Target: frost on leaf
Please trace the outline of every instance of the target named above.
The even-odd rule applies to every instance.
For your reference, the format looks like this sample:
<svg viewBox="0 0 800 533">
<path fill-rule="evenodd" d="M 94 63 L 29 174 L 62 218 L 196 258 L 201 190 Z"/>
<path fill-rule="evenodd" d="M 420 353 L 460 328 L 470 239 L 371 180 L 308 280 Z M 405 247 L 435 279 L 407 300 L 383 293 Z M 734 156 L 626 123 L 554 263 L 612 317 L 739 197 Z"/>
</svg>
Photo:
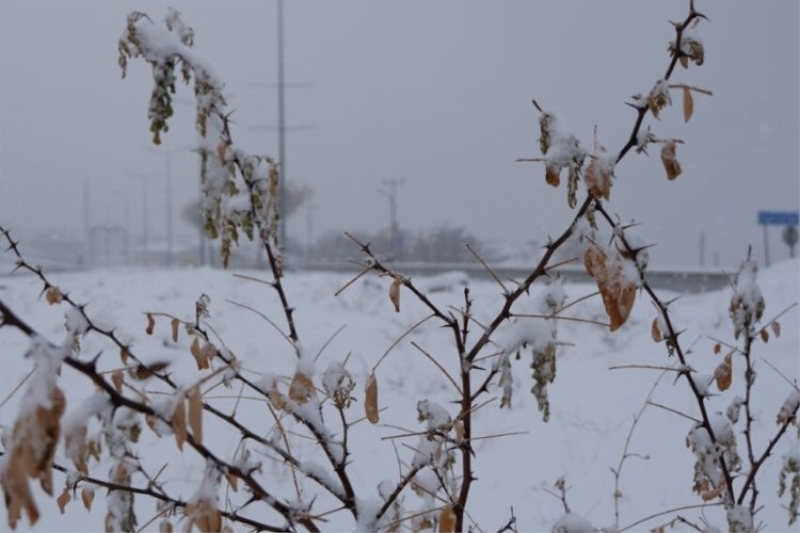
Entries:
<svg viewBox="0 0 800 533">
<path fill-rule="evenodd" d="M 789 513 L 788 525 L 792 526 L 800 515 L 800 443 L 795 442 L 788 452 L 783 455 L 783 462 L 779 477 L 779 485 L 778 496 L 783 497 L 788 488 L 790 500 L 786 508 Z"/>
<path fill-rule="evenodd" d="M 503 350 L 495 368 L 500 374 L 499 386 L 503 389 L 502 406 L 510 405 L 513 379 L 512 381 L 509 355 L 519 352 L 522 348 L 530 348 L 532 353 L 531 365 L 534 383 L 531 392 L 536 397 L 539 410 L 543 413 L 543 420 L 547 423 L 550 414 L 547 385 L 554 382 L 556 375 L 557 320 L 533 320 L 521 318 L 508 324 L 496 337 L 497 344 Z M 567 297 L 562 286 L 563 278 L 559 275 L 547 285 L 536 303 L 537 312 L 544 316 L 556 316 L 563 306 Z"/>
<path fill-rule="evenodd" d="M 624 270 L 621 257 L 611 261 L 605 252 L 595 244 L 590 244 L 584 255 L 584 262 L 587 272 L 595 281 L 602 298 L 608 316 L 610 320 L 610 331 L 615 331 L 626 322 L 635 301 L 636 287 L 635 283 L 628 278 Z"/>
<path fill-rule="evenodd" d="M 513 390 L 513 375 L 511 369 L 511 364 L 509 354 L 504 353 L 499 356 L 496 366 L 496 369 L 500 376 L 498 384 L 502 391 L 502 395 L 501 399 L 500 408 L 511 406 L 511 402 Z"/>
<path fill-rule="evenodd" d="M 552 533 L 584 533 L 596 531 L 593 525 L 584 517 L 572 512 L 568 512 L 559 518 L 553 526 Z"/>
<path fill-rule="evenodd" d="M 159 26 L 143 13 L 132 13 L 128 17 L 125 31 L 119 41 L 119 62 L 124 77 L 129 59 L 142 57 L 152 67 L 153 83 L 150 101 L 147 111 L 153 144 L 161 144 L 161 134 L 168 132 L 168 122 L 174 113 L 173 104 L 176 82 L 176 71 L 179 67 L 184 82 L 190 83 L 193 77 L 196 108 L 195 126 L 199 136 L 198 145 L 195 150 L 200 158 L 200 177 L 203 196 L 201 207 L 205 230 L 212 239 L 220 238 L 223 266 L 228 266 L 232 245 L 237 242 L 241 231 L 251 240 L 256 234 L 263 240 L 277 240 L 277 227 L 280 218 L 276 203 L 278 175 L 277 165 L 271 158 L 246 153 L 233 144 L 228 126 L 225 99 L 223 95 L 224 83 L 215 74 L 206 61 L 193 50 L 193 32 L 176 11 L 171 10 L 166 20 L 166 27 Z M 281 262 L 278 255 L 274 263 Z"/>
<path fill-rule="evenodd" d="M 661 150 L 661 160 L 666 172 L 668 180 L 674 180 L 682 173 L 682 169 L 676 155 L 676 142 L 671 140 L 664 143 Z"/>
<path fill-rule="evenodd" d="M 557 188 L 560 184 L 560 176 L 562 169 L 568 168 L 570 183 L 577 183 L 578 177 L 586 155 L 577 138 L 572 134 L 564 130 L 559 121 L 553 113 L 547 112 L 540 116 L 540 149 L 544 158 L 547 184 Z M 571 194 L 570 196 L 570 206 L 574 206 Z"/>
<path fill-rule="evenodd" d="M 737 339 L 743 333 L 747 335 L 754 335 L 755 327 L 762 317 L 765 309 L 765 303 L 760 288 L 755 281 L 758 268 L 755 260 L 748 251 L 748 257 L 743 261 L 738 270 L 733 281 L 733 294 L 729 308 L 729 312 L 734 328 L 734 334 Z"/>
<path fill-rule="evenodd" d="M 587 166 L 584 175 L 584 181 L 588 191 L 598 200 L 603 199 L 608 200 L 610 197 L 610 192 L 615 163 L 615 156 L 603 153 L 599 156 L 592 159 Z"/>
<path fill-rule="evenodd" d="M 549 343 L 542 350 L 533 350 L 533 359 L 531 366 L 533 373 L 534 384 L 531 390 L 532 394 L 536 397 L 539 410 L 542 412 L 543 420 L 545 422 L 549 421 L 550 407 L 547 389 L 547 385 L 554 382 L 556 375 L 556 352 L 554 343 Z"/>
<path fill-rule="evenodd" d="M 435 402 L 428 400 L 422 400 L 417 403 L 418 421 L 423 422 L 427 422 L 427 427 L 429 431 L 441 430 L 446 432 L 450 430 L 452 420 L 448 412 L 442 406 Z"/>
<path fill-rule="evenodd" d="M 737 453 L 736 438 L 731 422 L 725 417 L 721 415 L 712 415 L 709 421 L 716 440 L 716 445 L 712 440 L 708 430 L 700 424 L 696 424 L 687 435 L 686 444 L 695 457 L 693 491 L 700 495 L 703 501 L 710 501 L 722 495 L 725 489 L 725 482 L 720 460 L 724 460 L 730 472 L 738 471 L 741 467 L 741 460 Z"/>
<path fill-rule="evenodd" d="M 683 32 L 681 37 L 680 50 L 682 56 L 692 61 L 698 66 L 702 66 L 705 59 L 705 52 L 703 42 L 699 34 L 695 28 L 686 28 Z M 687 62 L 682 61 L 682 65 L 686 67 L 688 66 Z"/>
<path fill-rule="evenodd" d="M 322 385 L 327 397 L 331 400 L 338 409 L 345 409 L 349 407 L 353 400 L 352 393 L 355 387 L 355 383 L 350 374 L 341 363 L 331 363 L 323 374 Z"/>
<path fill-rule="evenodd" d="M 755 530 L 753 524 L 753 517 L 749 508 L 743 505 L 733 505 L 727 512 L 727 519 L 729 527 L 729 531 L 732 533 L 749 533 Z"/>
<path fill-rule="evenodd" d="M 659 118 L 659 112 L 668 105 L 672 106 L 672 101 L 669 92 L 669 85 L 667 81 L 661 78 L 653 87 L 647 97 L 647 106 L 657 120 Z"/>
<path fill-rule="evenodd" d="M 218 494 L 221 478 L 220 472 L 210 460 L 206 467 L 205 475 L 195 493 L 189 500 L 185 508 L 186 517 L 192 525 L 202 532 L 219 532 L 222 528 L 222 518 L 218 506 Z"/>
<path fill-rule="evenodd" d="M 304 405 L 306 403 L 314 396 L 315 390 L 313 382 L 310 377 L 298 369 L 295 373 L 290 384 L 289 393 L 289 398 L 293 401 L 300 405 Z"/>
<path fill-rule="evenodd" d="M 777 423 L 781 425 L 786 424 L 797 424 L 797 412 L 800 407 L 800 392 L 795 388 L 786 399 L 782 405 L 777 416 Z"/>
<path fill-rule="evenodd" d="M 39 512 L 29 485 L 29 479 L 38 479 L 43 490 L 49 495 L 53 495 L 52 467 L 61 429 L 61 419 L 64 413 L 66 401 L 63 393 L 57 385 L 57 375 L 65 351 L 52 348 L 42 338 L 34 337 L 27 355 L 34 360 L 35 368 L 28 382 L 25 402 L 21 406 L 12 430 L 10 445 L 5 451 L 0 472 L 0 481 L 5 497 L 9 527 L 15 528 L 24 510 L 31 525 L 38 520 Z"/>
</svg>

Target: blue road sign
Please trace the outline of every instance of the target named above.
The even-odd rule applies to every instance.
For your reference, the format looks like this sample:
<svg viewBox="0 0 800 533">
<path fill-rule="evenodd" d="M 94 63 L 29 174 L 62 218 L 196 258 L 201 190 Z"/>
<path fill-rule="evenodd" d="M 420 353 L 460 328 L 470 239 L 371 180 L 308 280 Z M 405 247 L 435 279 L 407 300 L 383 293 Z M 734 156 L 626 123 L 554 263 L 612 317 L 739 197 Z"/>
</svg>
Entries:
<svg viewBox="0 0 800 533">
<path fill-rule="evenodd" d="M 758 211 L 758 223 L 761 225 L 792 225 L 797 226 L 799 221 L 798 212 L 780 212 Z"/>
</svg>

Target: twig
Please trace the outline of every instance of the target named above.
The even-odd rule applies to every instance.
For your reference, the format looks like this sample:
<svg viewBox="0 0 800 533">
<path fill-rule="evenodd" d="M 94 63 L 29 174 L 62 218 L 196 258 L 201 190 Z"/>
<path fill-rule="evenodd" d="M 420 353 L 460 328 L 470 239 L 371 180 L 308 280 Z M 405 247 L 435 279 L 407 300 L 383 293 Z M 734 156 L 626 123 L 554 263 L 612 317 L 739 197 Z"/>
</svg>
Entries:
<svg viewBox="0 0 800 533">
<path fill-rule="evenodd" d="M 713 502 L 711 503 L 695 504 L 683 506 L 655 513 L 637 521 L 618 530 L 618 533 L 622 533 L 654 518 L 681 511 L 696 509 L 704 509 L 710 507 L 723 506 L 722 502 Z"/>
<path fill-rule="evenodd" d="M 395 346 L 404 338 L 424 323 L 436 315 L 430 314 L 424 318 L 413 325 L 408 329 L 390 345 L 384 353 L 372 368 L 372 372 L 374 373 L 382 362 L 388 355 Z"/>
<path fill-rule="evenodd" d="M 457 383 L 445 368 L 432 356 L 415 342 L 412 340 L 411 345 L 413 346 L 429 359 L 446 377 L 453 385 L 460 396 L 463 394 L 460 387 Z"/>
<path fill-rule="evenodd" d="M 629 456 L 628 451 L 633 434 L 640 420 L 652 397 L 653 393 L 668 369 L 663 369 L 654 382 L 649 391 L 642 405 L 639 410 L 635 415 L 628 433 L 626 439 L 622 455 L 616 469 L 612 469 L 615 478 L 614 483 L 615 488 L 613 496 L 614 500 L 615 526 L 618 527 L 620 522 L 619 515 L 619 504 L 622 497 L 622 493 L 620 489 L 620 479 L 623 467 L 626 460 Z"/>
<path fill-rule="evenodd" d="M 702 421 L 692 417 L 686 414 L 674 409 L 652 401 L 648 401 L 647 403 L 654 406 L 675 414 L 692 421 L 697 424 L 702 424 Z"/>
<path fill-rule="evenodd" d="M 481 264 L 484 268 L 497 283 L 501 288 L 504 294 L 508 292 L 507 288 L 505 286 L 497 275 L 495 271 L 489 267 L 489 266 L 473 248 L 469 243 L 466 243 L 466 247 L 472 254 Z"/>
</svg>

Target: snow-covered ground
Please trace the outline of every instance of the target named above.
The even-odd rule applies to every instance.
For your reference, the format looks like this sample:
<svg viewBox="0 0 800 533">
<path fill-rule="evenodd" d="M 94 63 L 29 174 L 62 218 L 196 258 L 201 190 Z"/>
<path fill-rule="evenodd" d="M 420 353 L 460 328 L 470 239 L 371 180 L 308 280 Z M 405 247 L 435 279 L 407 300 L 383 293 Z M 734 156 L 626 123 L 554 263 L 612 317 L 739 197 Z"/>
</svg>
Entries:
<svg viewBox="0 0 800 533">
<path fill-rule="evenodd" d="M 545 424 L 531 392 L 530 352 L 515 360 L 512 408 L 499 410 L 499 399 L 476 412 L 475 435 L 520 434 L 476 441 L 470 516 L 487 532 L 506 524 L 512 506 L 521 531 L 548 531 L 564 512 L 560 501 L 548 492 L 559 477 L 566 476 L 570 509 L 599 528 L 614 523 L 614 477 L 609 468 L 617 467 L 634 414 L 640 409 L 660 372 L 641 369 L 609 369 L 616 365 L 671 365 L 664 346 L 653 341 L 649 330 L 656 311 L 643 295 L 638 296 L 630 320 L 613 335 L 605 328 L 573 321 L 559 321 L 558 374 L 550 389 L 551 419 Z M 152 337 L 145 334 L 145 312 L 164 312 L 192 321 L 197 298 L 204 292 L 211 298 L 210 323 L 218 336 L 256 380 L 265 371 L 291 377 L 296 362 L 289 345 L 265 320 L 243 306 L 252 307 L 282 326 L 286 322 L 270 287 L 214 269 L 184 270 L 115 270 L 54 274 L 52 280 L 79 302 L 89 302 L 88 312 L 99 324 L 116 325 L 119 336 L 133 340 L 133 351 L 145 360 L 170 362 L 174 380 L 188 384 L 199 378 L 185 334 L 173 344 L 168 319 L 159 319 Z M 362 389 L 371 368 L 395 341 L 429 312 L 405 290 L 401 294 L 401 311 L 396 313 L 388 297 L 390 280 L 364 276 L 336 298 L 333 294 L 349 280 L 342 274 L 290 274 L 284 281 L 305 351 L 315 354 L 329 341 L 317 364 L 317 381 L 328 363 L 349 357 L 347 367 L 359 384 L 351 419 L 363 416 Z M 377 498 L 377 485 L 384 479 L 397 479 L 398 466 L 394 445 L 405 464 L 410 464 L 417 438 L 380 440 L 404 432 L 396 427 L 421 430 L 416 411 L 417 400 L 431 399 L 455 413 L 453 385 L 410 342 L 417 343 L 452 373 L 456 373 L 457 357 L 448 332 L 431 320 L 402 339 L 377 369 L 382 411 L 380 425 L 358 424 L 352 430 L 352 477 L 360 497 Z M 694 459 L 685 442 L 692 422 L 664 409 L 648 406 L 633 436 L 621 479 L 620 527 L 661 511 L 702 502 L 692 491 Z M 798 377 L 798 310 L 796 306 L 780 318 L 781 336 L 755 346 L 757 377 L 753 402 L 756 454 L 776 431 L 776 414 L 792 388 L 767 362 L 795 383 Z M 682 297 L 672 306 L 685 346 L 691 346 L 690 364 L 701 373 L 711 373 L 723 357 L 714 353 L 715 338 L 734 343 L 728 311 L 731 289 Z M 137 449 L 152 472 L 169 463 L 161 477 L 167 489 L 187 499 L 202 479 L 202 460 L 190 449 L 178 454 L 173 438 L 157 439 L 145 425 Z M 0 276 L 0 298 L 30 324 L 56 343 L 64 338 L 64 307 L 48 305 L 34 276 Z M 441 308 L 463 306 L 463 283 L 468 282 L 479 322 L 493 318 L 502 303 L 496 283 L 455 276 L 415 280 Z M 82 531 L 103 529 L 105 491 L 98 491 L 91 514 L 74 500 L 63 513 L 36 487 L 36 497 L 43 512 L 36 531 Z M 797 432 L 789 432 L 757 479 L 763 508 L 755 517 L 770 531 L 787 530 L 787 514 L 777 496 L 780 457 L 797 443 Z M 798 300 L 798 261 L 793 259 L 759 273 L 759 283 L 766 300 L 766 321 Z M 0 329 L 0 402 L 26 376 L 32 364 L 23 357 L 29 341 L 17 331 Z M 660 380 L 651 400 L 695 417 L 697 409 L 685 381 L 670 374 Z M 274 424 L 262 400 L 245 393 L 236 412 L 263 436 Z M 682 510 L 633 527 L 645 531 L 679 514 L 699 524 L 703 516 L 713 525 L 726 530 L 724 515 L 716 508 Z M 67 413 L 93 392 L 90 383 L 66 367 L 60 379 L 67 396 Z M 205 443 L 224 457 L 231 457 L 240 442 L 235 431 L 207 424 Z M 90 335 L 83 343 L 83 358 L 102 352 L 101 368 L 120 366 L 116 348 Z M 710 400 L 711 411 L 724 411 L 736 393 L 743 395 L 743 359 L 733 358 L 733 389 Z M 601 301 L 597 296 L 566 311 L 568 316 L 606 320 Z M 2 430 L 8 434 L 24 396 L 24 387 L 0 407 Z M 279 481 L 290 495 L 294 488 L 282 465 L 265 462 L 263 474 L 269 486 Z M 222 409 L 232 410 L 239 387 L 209 391 L 206 398 Z M 352 530 L 355 526 L 345 512 L 328 516 L 324 530 Z M 139 496 L 137 505 L 140 528 L 154 515 L 154 503 Z M 568 301 L 596 291 L 593 285 L 566 285 Z M 315 448 L 300 438 L 293 451 L 308 458 Z M 320 513 L 334 506 L 321 495 L 313 510 Z M 514 310 L 532 309 L 537 290 Z M 91 463 L 92 472 L 104 478 L 109 467 Z M 406 498 L 407 511 L 419 505 L 412 492 Z M 747 465 L 744 438 L 740 436 L 739 453 Z M 0 512 L 0 529 L 8 527 L 4 507 Z M 63 475 L 56 476 L 56 494 L 63 488 Z M 307 496 L 320 489 L 307 483 Z M 266 273 L 245 272 L 266 279 Z M 60 453 L 58 462 L 70 466 Z M 500 394 L 495 388 L 486 399 Z M 144 529 L 157 529 L 157 521 Z"/>
</svg>

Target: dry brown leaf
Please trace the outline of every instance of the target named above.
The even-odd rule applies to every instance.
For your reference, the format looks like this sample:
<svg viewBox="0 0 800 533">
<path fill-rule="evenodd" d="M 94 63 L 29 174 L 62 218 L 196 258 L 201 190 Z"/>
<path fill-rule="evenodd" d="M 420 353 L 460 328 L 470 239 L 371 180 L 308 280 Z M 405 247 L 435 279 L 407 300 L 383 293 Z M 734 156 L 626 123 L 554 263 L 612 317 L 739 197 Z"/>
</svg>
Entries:
<svg viewBox="0 0 800 533">
<path fill-rule="evenodd" d="M 138 365 L 133 371 L 129 371 L 129 375 L 140 381 L 147 380 L 157 373 L 159 373 L 169 366 L 169 362 L 153 362 L 146 366 L 142 364 Z"/>
<path fill-rule="evenodd" d="M 456 435 L 456 439 L 457 443 L 459 443 L 463 442 L 464 438 L 464 427 L 463 422 L 462 420 L 458 420 L 454 426 L 455 433 Z"/>
<path fill-rule="evenodd" d="M 394 306 L 396 312 L 400 313 L 400 293 L 401 279 L 395 276 L 389 290 L 389 295 L 390 299 Z"/>
<path fill-rule="evenodd" d="M 655 342 L 662 342 L 660 341 L 664 339 L 663 338 L 657 323 L 657 317 L 655 320 L 654 318 L 651 327 L 651 336 Z"/>
<path fill-rule="evenodd" d="M 377 424 L 379 420 L 378 395 L 378 387 L 376 378 L 373 371 L 368 377 L 365 389 L 365 413 L 367 418 L 371 424 Z"/>
<path fill-rule="evenodd" d="M 683 87 L 683 110 L 685 122 L 689 121 L 693 113 L 694 106 L 691 91 L 688 87 Z"/>
<path fill-rule="evenodd" d="M 724 358 L 722 363 L 714 370 L 714 376 L 716 380 L 717 388 L 721 391 L 725 391 L 730 387 L 732 380 L 732 353 L 728 353 Z"/>
<path fill-rule="evenodd" d="M 94 489 L 86 487 L 81 490 L 81 497 L 83 504 L 87 511 L 91 511 L 91 508 L 95 493 Z"/>
<path fill-rule="evenodd" d="M 667 174 L 668 180 L 673 180 L 683 172 L 676 156 L 676 143 L 670 140 L 664 143 L 661 152 L 661 160 Z"/>
<path fill-rule="evenodd" d="M 775 321 L 774 320 L 771 324 L 771 325 L 773 332 L 777 339 L 780 335 L 781 331 L 781 327 L 779 322 Z"/>
<path fill-rule="evenodd" d="M 684 69 L 688 69 L 689 60 L 688 56 L 684 55 L 680 55 L 679 61 L 681 65 Z"/>
<path fill-rule="evenodd" d="M 175 436 L 178 449 L 182 451 L 182 447 L 187 437 L 186 420 L 186 412 L 184 399 L 180 398 L 176 404 L 172 419 L 172 428 Z"/>
<path fill-rule="evenodd" d="M 178 341 L 178 335 L 180 323 L 178 319 L 174 317 L 171 321 L 172 338 L 173 342 L 177 343 Z"/>
<path fill-rule="evenodd" d="M 8 524 L 13 530 L 21 516 L 23 511 L 27 514 L 30 524 L 34 524 L 40 516 L 29 485 L 29 479 L 38 479 L 41 487 L 48 495 L 53 495 L 53 457 L 60 438 L 60 420 L 63 415 L 66 401 L 63 392 L 57 387 L 53 387 L 50 391 L 45 405 L 37 405 L 30 416 L 22 417 L 15 422 L 10 441 L 11 445 L 6 451 L 7 462 L 0 475 L 0 483 L 5 497 Z"/>
<path fill-rule="evenodd" d="M 70 502 L 71 498 L 68 488 L 65 488 L 61 494 L 56 501 L 61 513 L 64 514 L 66 505 Z"/>
<path fill-rule="evenodd" d="M 233 491 L 234 492 L 238 492 L 238 477 L 233 474 L 229 471 L 225 471 L 225 476 L 229 485 Z"/>
<path fill-rule="evenodd" d="M 307 403 L 314 393 L 314 386 L 313 382 L 309 377 L 298 370 L 293 377 L 289 390 L 289 398 L 301 405 Z"/>
<path fill-rule="evenodd" d="M 584 262 L 587 272 L 595 279 L 610 321 L 610 331 L 615 331 L 626 322 L 635 301 L 636 289 L 635 284 L 626 278 L 622 271 L 622 266 L 618 261 L 609 262 L 605 252 L 592 243 L 584 255 Z"/>
<path fill-rule="evenodd" d="M 281 394 L 277 386 L 277 382 L 273 382 L 272 386 L 268 392 L 268 396 L 271 404 L 276 410 L 280 411 L 284 410 L 286 405 L 286 401 L 285 397 Z"/>
<path fill-rule="evenodd" d="M 45 296 L 46 296 L 46 301 L 51 305 L 59 303 L 63 300 L 63 295 L 57 286 L 52 286 L 47 289 Z"/>
<path fill-rule="evenodd" d="M 717 355 L 721 353 L 721 345 L 719 342 L 715 344 L 714 349 L 714 354 Z"/>
<path fill-rule="evenodd" d="M 228 146 L 226 142 L 222 141 L 218 144 L 217 149 L 217 155 L 219 160 L 221 164 L 225 165 L 225 158 Z"/>
<path fill-rule="evenodd" d="M 554 187 L 558 187 L 560 184 L 560 177 L 558 169 L 554 167 L 546 166 L 546 183 Z"/>
<path fill-rule="evenodd" d="M 98 440 L 92 439 L 87 442 L 87 454 L 95 459 L 96 461 L 100 461 L 100 456 L 102 452 L 102 443 Z"/>
<path fill-rule="evenodd" d="M 122 347 L 120 350 L 120 355 L 121 361 L 123 365 L 127 365 L 128 360 L 130 355 L 130 353 L 127 347 Z"/>
<path fill-rule="evenodd" d="M 115 370 L 111 376 L 111 380 L 114 386 L 115 390 L 121 394 L 124 381 L 124 373 L 120 370 Z"/>
<path fill-rule="evenodd" d="M 202 428 L 202 415 L 203 409 L 202 398 L 198 385 L 189 390 L 187 397 L 188 403 L 188 419 L 192 434 L 194 438 L 198 443 L 202 444 L 203 439 Z"/>
<path fill-rule="evenodd" d="M 168 520 L 164 519 L 166 520 L 162 520 L 159 524 L 159 532 L 162 533 L 173 533 L 173 528 L 172 523 Z"/>
<path fill-rule="evenodd" d="M 446 506 L 441 512 L 439 518 L 439 525 L 438 529 L 439 533 L 451 533 L 455 531 L 456 521 L 456 516 L 454 511 L 451 506 Z"/>
<path fill-rule="evenodd" d="M 190 346 L 190 351 L 192 355 L 195 359 L 197 364 L 198 370 L 201 370 L 209 368 L 208 358 L 206 357 L 204 348 L 200 347 L 199 339 L 196 336 Z"/>
<path fill-rule="evenodd" d="M 77 428 L 74 428 L 68 433 L 64 435 L 66 449 L 71 450 L 70 455 L 78 472 L 84 475 L 88 475 L 88 470 L 87 459 L 89 452 L 86 438 L 87 434 L 87 430 L 86 426 L 81 426 Z"/>
<path fill-rule="evenodd" d="M 147 324 L 146 331 L 147 335 L 152 335 L 154 331 L 155 324 L 155 320 L 152 314 L 148 313 L 146 314 L 147 320 Z"/>
<path fill-rule="evenodd" d="M 216 533 L 220 531 L 222 527 L 221 515 L 219 511 L 213 503 L 206 501 L 200 501 L 200 502 L 186 505 L 186 513 L 191 519 L 192 523 L 203 533 L 212 532 Z"/>
<path fill-rule="evenodd" d="M 765 343 L 768 343 L 769 339 L 769 334 L 766 328 L 762 328 L 760 332 L 760 336 L 761 340 Z"/>
</svg>

